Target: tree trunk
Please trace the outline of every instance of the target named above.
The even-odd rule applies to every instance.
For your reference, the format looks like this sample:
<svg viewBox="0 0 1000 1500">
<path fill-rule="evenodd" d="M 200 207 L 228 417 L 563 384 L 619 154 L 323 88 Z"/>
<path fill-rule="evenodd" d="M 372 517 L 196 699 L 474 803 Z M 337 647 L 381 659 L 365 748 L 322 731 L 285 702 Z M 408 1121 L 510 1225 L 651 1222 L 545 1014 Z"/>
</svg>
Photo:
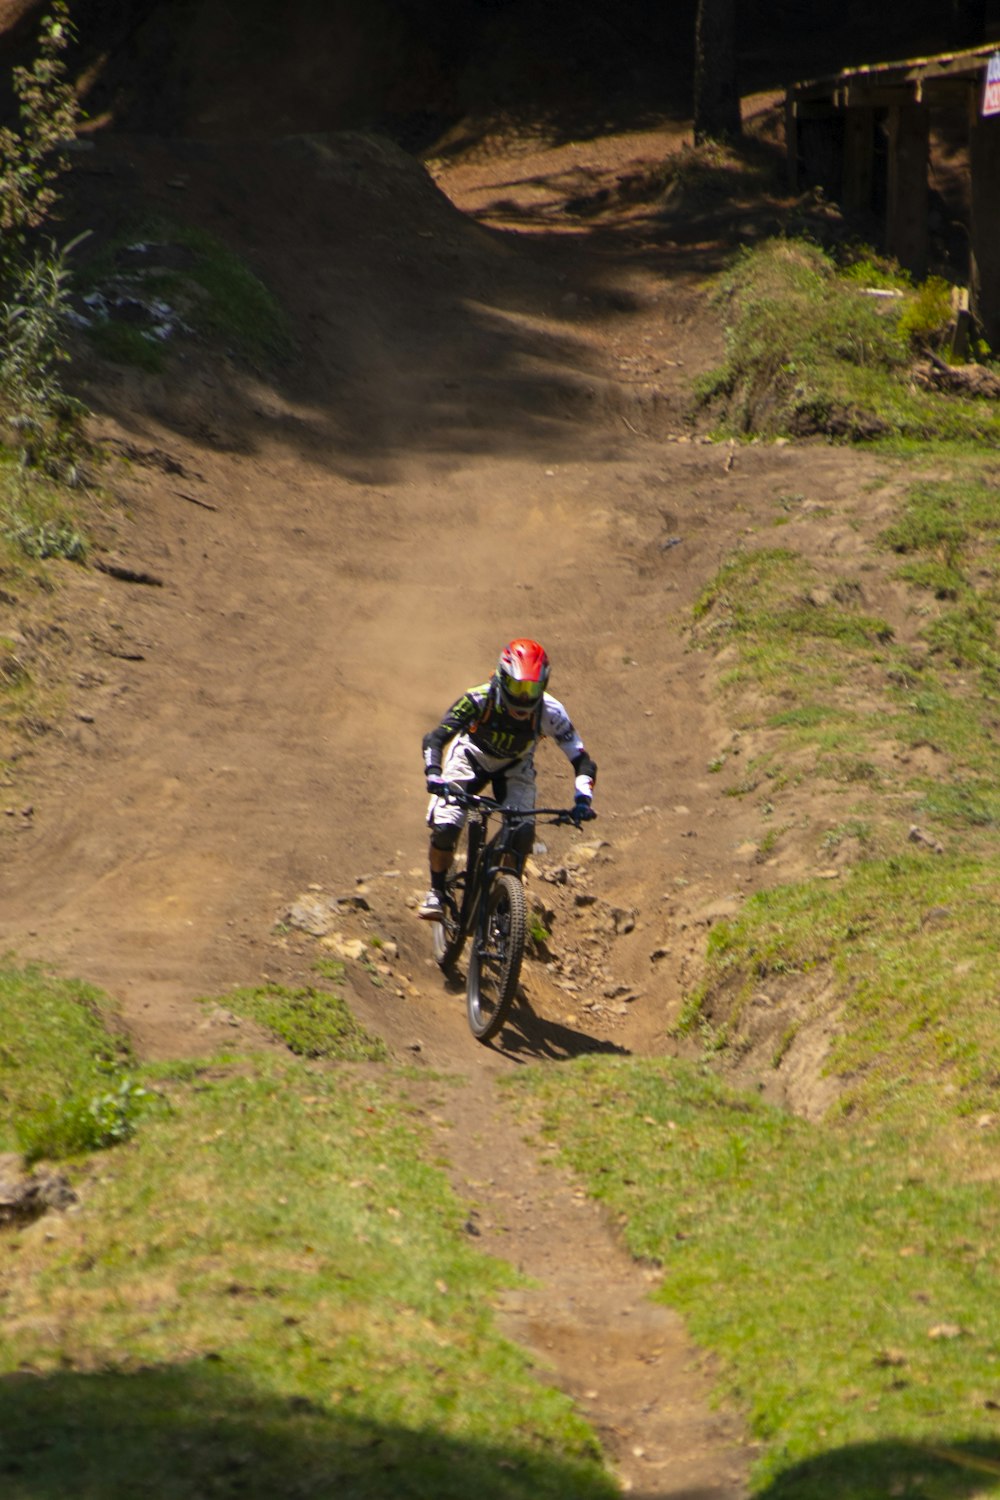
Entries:
<svg viewBox="0 0 1000 1500">
<path fill-rule="evenodd" d="M 695 142 L 700 143 L 707 139 L 735 139 L 741 135 L 740 99 L 737 81 L 736 56 L 736 0 L 698 0 L 695 42 L 694 129 Z"/>
</svg>

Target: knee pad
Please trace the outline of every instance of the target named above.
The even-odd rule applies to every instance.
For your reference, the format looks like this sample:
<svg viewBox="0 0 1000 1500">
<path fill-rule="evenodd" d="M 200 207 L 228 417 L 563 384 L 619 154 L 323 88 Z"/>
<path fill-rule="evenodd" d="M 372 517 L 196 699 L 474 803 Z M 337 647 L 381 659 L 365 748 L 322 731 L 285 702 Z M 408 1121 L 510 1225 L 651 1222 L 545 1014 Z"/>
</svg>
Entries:
<svg viewBox="0 0 1000 1500">
<path fill-rule="evenodd" d="M 459 827 L 450 825 L 432 826 L 430 843 L 434 848 L 445 851 L 454 852 L 457 845 L 461 830 Z"/>
</svg>

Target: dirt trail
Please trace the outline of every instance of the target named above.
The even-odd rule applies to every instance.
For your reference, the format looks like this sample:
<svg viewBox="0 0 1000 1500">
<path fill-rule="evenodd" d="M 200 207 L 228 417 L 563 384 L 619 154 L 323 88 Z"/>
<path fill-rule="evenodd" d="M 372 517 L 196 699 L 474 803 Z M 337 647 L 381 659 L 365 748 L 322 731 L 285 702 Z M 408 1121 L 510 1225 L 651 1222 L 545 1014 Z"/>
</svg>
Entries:
<svg viewBox="0 0 1000 1500">
<path fill-rule="evenodd" d="M 141 1051 L 154 1057 L 202 1054 L 209 1032 L 242 1024 L 196 999 L 262 979 L 310 983 L 318 940 L 275 925 L 301 891 L 367 892 L 353 929 L 391 939 L 399 950 L 384 976 L 350 965 L 354 1006 L 400 1056 L 465 1079 L 448 1107 L 448 1145 L 459 1190 L 478 1201 L 483 1243 L 537 1276 L 541 1290 L 507 1306 L 508 1323 L 593 1416 L 624 1479 L 644 1496 L 732 1497 L 743 1492 L 736 1426 L 707 1410 L 708 1378 L 673 1317 L 643 1300 L 651 1280 L 620 1251 L 596 1210 L 528 1150 L 495 1094 L 495 1078 L 514 1065 L 591 1050 L 660 1051 L 707 925 L 770 873 L 743 853 L 760 830 L 752 806 L 722 795 L 707 767 L 723 746 L 739 755 L 708 692 L 707 662 L 685 644 L 685 612 L 727 551 L 773 525 L 775 494 L 806 495 L 847 515 L 872 463 L 824 448 L 727 449 L 692 441 L 680 415 L 684 380 L 719 355 L 719 335 L 700 283 L 720 247 L 663 249 L 646 216 L 581 231 L 552 188 L 627 170 L 656 145 L 647 136 L 599 151 L 567 146 L 562 162 L 491 159 L 438 174 L 460 209 L 513 198 L 532 216 L 527 238 L 489 232 L 464 218 L 397 155 L 365 143 L 301 143 L 269 153 L 110 141 L 98 147 L 86 210 L 140 187 L 156 207 L 182 178 L 188 215 L 244 244 L 297 317 L 304 357 L 278 391 L 197 359 L 145 384 L 102 368 L 87 390 L 99 436 L 131 457 L 113 480 L 122 505 L 108 521 L 114 556 L 162 587 L 71 570 L 52 619 L 70 663 L 63 725 L 16 774 L 2 828 L 3 944 L 22 958 L 49 958 L 115 993 Z M 487 675 L 502 640 L 522 633 L 542 638 L 554 660 L 554 681 L 599 763 L 599 836 L 587 876 L 604 910 L 630 914 L 592 937 L 610 980 L 598 996 L 533 962 L 524 977 L 528 1008 L 495 1050 L 476 1046 L 465 1027 L 462 999 L 443 984 L 411 904 L 425 881 L 419 739 L 459 690 Z M 541 756 L 541 800 L 560 801 L 569 787 L 561 756 Z M 552 838 L 549 862 L 574 856 L 573 834 Z M 553 946 L 577 945 L 570 905 Z"/>
</svg>

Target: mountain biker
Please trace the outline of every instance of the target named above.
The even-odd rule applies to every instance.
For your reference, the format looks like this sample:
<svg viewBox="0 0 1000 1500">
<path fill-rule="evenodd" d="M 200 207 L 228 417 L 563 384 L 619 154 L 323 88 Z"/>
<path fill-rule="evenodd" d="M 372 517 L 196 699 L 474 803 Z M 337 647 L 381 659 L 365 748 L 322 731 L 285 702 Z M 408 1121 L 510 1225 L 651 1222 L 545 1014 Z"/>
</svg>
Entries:
<svg viewBox="0 0 1000 1500">
<path fill-rule="evenodd" d="M 439 725 L 423 738 L 423 755 L 427 789 L 431 796 L 427 819 L 431 830 L 429 856 L 431 886 L 417 913 L 423 920 L 442 920 L 445 882 L 466 816 L 466 810 L 444 798 L 446 784 L 455 783 L 476 794 L 490 781 L 495 799 L 517 809 L 529 810 L 535 807 L 534 751 L 541 737 L 553 738 L 573 766 L 575 777 L 575 818 L 578 823 L 596 816 L 591 805 L 597 769 L 561 703 L 545 691 L 550 672 L 549 658 L 539 642 L 524 638 L 511 641 L 501 652 L 495 672 L 487 682 L 468 690 L 450 706 Z M 534 821 L 526 819 L 515 834 L 515 846 L 522 861 L 532 851 L 534 835 Z"/>
</svg>

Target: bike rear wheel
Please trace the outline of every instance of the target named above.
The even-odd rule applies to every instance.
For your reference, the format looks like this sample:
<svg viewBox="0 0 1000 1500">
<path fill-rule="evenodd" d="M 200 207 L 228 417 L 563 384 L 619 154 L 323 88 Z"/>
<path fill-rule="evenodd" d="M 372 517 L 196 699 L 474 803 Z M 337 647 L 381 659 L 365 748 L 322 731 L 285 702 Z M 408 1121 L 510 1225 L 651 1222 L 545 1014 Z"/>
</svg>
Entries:
<svg viewBox="0 0 1000 1500">
<path fill-rule="evenodd" d="M 467 1011 L 470 1028 L 478 1040 L 487 1041 L 497 1034 L 506 1019 L 517 989 L 524 949 L 526 926 L 526 906 L 523 888 L 517 876 L 510 871 L 499 871 L 493 880 L 488 893 L 485 920 L 478 923 L 467 975 Z"/>
<path fill-rule="evenodd" d="M 449 971 L 456 962 L 464 947 L 465 937 L 459 925 L 458 914 L 461 908 L 464 886 L 465 870 L 449 872 L 446 887 L 443 920 L 433 923 L 433 950 L 435 959 L 443 971 Z"/>
</svg>

